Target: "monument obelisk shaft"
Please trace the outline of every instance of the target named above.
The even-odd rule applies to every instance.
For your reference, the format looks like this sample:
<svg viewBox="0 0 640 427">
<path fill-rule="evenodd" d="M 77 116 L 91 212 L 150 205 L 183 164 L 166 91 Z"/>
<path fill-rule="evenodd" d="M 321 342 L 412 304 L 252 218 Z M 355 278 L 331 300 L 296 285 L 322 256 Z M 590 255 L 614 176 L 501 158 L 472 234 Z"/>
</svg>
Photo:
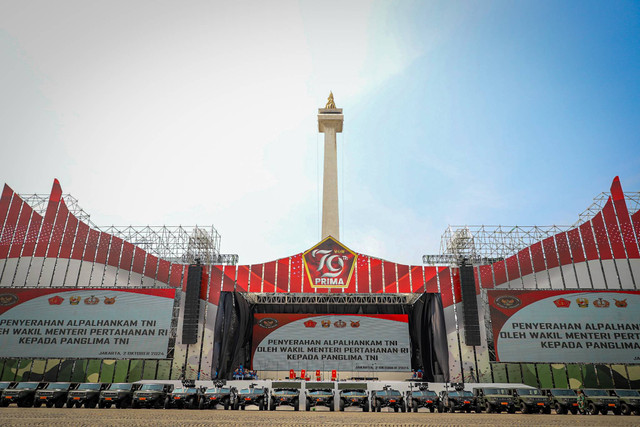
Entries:
<svg viewBox="0 0 640 427">
<path fill-rule="evenodd" d="M 322 239 L 331 236 L 339 241 L 339 213 L 338 190 L 337 155 L 337 151 L 336 134 L 342 132 L 343 124 L 343 118 L 342 109 L 336 108 L 331 92 L 326 107 L 318 109 L 318 129 L 320 133 L 324 133 L 324 160 L 323 183 L 322 226 Z"/>
</svg>

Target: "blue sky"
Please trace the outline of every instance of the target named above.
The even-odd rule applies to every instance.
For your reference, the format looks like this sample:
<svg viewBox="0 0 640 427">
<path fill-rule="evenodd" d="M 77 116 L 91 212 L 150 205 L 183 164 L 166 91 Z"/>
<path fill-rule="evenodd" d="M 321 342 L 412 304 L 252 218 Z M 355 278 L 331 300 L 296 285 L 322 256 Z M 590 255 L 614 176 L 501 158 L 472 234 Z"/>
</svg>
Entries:
<svg viewBox="0 0 640 427">
<path fill-rule="evenodd" d="M 222 235 L 222 252 L 239 254 L 241 263 L 262 262 L 304 251 L 320 239 L 319 175 L 322 137 L 317 134 L 316 115 L 331 89 L 346 118 L 340 139 L 341 240 L 356 251 L 403 263 L 420 264 L 422 254 L 438 252 L 440 236 L 448 224 L 550 225 L 574 223 L 581 212 L 619 175 L 626 191 L 640 191 L 640 3 L 620 1 L 573 1 L 267 2 L 30 2 L 0 1 L 0 136 L 4 161 L 0 178 L 20 193 L 48 192 L 54 176 L 75 196 L 97 224 L 214 225 Z"/>
</svg>

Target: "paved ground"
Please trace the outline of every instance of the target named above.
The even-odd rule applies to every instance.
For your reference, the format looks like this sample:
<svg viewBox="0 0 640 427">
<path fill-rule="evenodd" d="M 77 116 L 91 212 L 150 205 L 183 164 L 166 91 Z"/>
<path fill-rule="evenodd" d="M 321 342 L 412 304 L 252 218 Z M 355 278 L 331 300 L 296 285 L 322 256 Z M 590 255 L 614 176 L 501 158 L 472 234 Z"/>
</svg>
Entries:
<svg viewBox="0 0 640 427">
<path fill-rule="evenodd" d="M 209 426 L 214 425 L 237 426 L 337 426 L 347 425 L 364 426 L 376 425 L 391 426 L 429 425 L 450 426 L 485 425 L 532 426 L 624 426 L 640 425 L 640 416 L 580 416 L 564 415 L 476 414 L 400 413 L 324 412 L 295 412 L 288 410 L 279 410 L 274 412 L 207 410 L 176 410 L 88 409 L 22 408 L 0 408 L 0 426 L 144 426 L 148 427 L 163 426 Z"/>
</svg>

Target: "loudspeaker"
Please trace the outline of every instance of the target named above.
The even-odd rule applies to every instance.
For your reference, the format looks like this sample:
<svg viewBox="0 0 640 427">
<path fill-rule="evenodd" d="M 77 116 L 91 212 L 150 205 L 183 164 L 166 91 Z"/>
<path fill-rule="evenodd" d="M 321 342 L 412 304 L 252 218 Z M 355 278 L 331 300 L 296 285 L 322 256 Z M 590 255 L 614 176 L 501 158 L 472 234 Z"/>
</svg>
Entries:
<svg viewBox="0 0 640 427">
<path fill-rule="evenodd" d="M 465 331 L 465 344 L 471 346 L 481 346 L 480 328 L 476 293 L 475 278 L 472 266 L 464 263 L 460 267 L 460 274 L 462 301 L 463 316 Z"/>
<path fill-rule="evenodd" d="M 195 344 L 197 341 L 199 310 L 200 306 L 199 295 L 200 297 L 203 268 L 201 264 L 191 264 L 188 269 L 187 284 L 184 299 L 185 301 L 183 315 L 182 340 L 182 344 Z"/>
</svg>

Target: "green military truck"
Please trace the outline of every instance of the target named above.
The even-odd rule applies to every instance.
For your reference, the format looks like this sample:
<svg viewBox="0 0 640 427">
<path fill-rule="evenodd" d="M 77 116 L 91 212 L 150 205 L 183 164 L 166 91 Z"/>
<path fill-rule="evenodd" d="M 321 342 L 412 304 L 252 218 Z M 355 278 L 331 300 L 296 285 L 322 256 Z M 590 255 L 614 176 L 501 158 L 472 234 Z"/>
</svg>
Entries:
<svg viewBox="0 0 640 427">
<path fill-rule="evenodd" d="M 578 411 L 577 395 L 575 391 L 571 389 L 546 389 L 542 392 L 548 397 L 550 404 L 557 414 L 566 414 L 570 412 L 575 415 Z"/>
<path fill-rule="evenodd" d="M 620 399 L 616 396 L 611 396 L 607 390 L 599 389 L 582 389 L 586 399 L 585 401 L 587 409 L 591 415 L 596 415 L 601 412 L 605 416 L 610 410 L 615 414 L 620 414 Z"/>
<path fill-rule="evenodd" d="M 510 394 L 508 389 L 497 387 L 480 387 L 472 389 L 477 400 L 476 404 L 479 409 L 489 413 L 500 413 L 504 411 L 512 414 L 516 412 L 515 398 Z"/>
<path fill-rule="evenodd" d="M 629 415 L 632 413 L 636 415 L 640 415 L 640 394 L 637 390 L 615 389 L 612 393 L 619 398 L 620 402 L 620 410 L 623 415 Z"/>
<path fill-rule="evenodd" d="M 517 388 L 509 389 L 510 394 L 515 398 L 515 407 L 519 409 L 523 414 L 534 413 L 551 414 L 551 406 L 548 397 L 543 394 L 542 391 L 536 388 L 526 388 Z"/>
<path fill-rule="evenodd" d="M 36 391 L 34 403 L 34 407 L 39 407 L 44 404 L 49 408 L 54 406 L 57 408 L 62 408 L 67 401 L 69 391 L 75 389 L 78 385 L 77 383 L 61 382 L 53 382 L 47 384 L 47 386 Z"/>
</svg>

